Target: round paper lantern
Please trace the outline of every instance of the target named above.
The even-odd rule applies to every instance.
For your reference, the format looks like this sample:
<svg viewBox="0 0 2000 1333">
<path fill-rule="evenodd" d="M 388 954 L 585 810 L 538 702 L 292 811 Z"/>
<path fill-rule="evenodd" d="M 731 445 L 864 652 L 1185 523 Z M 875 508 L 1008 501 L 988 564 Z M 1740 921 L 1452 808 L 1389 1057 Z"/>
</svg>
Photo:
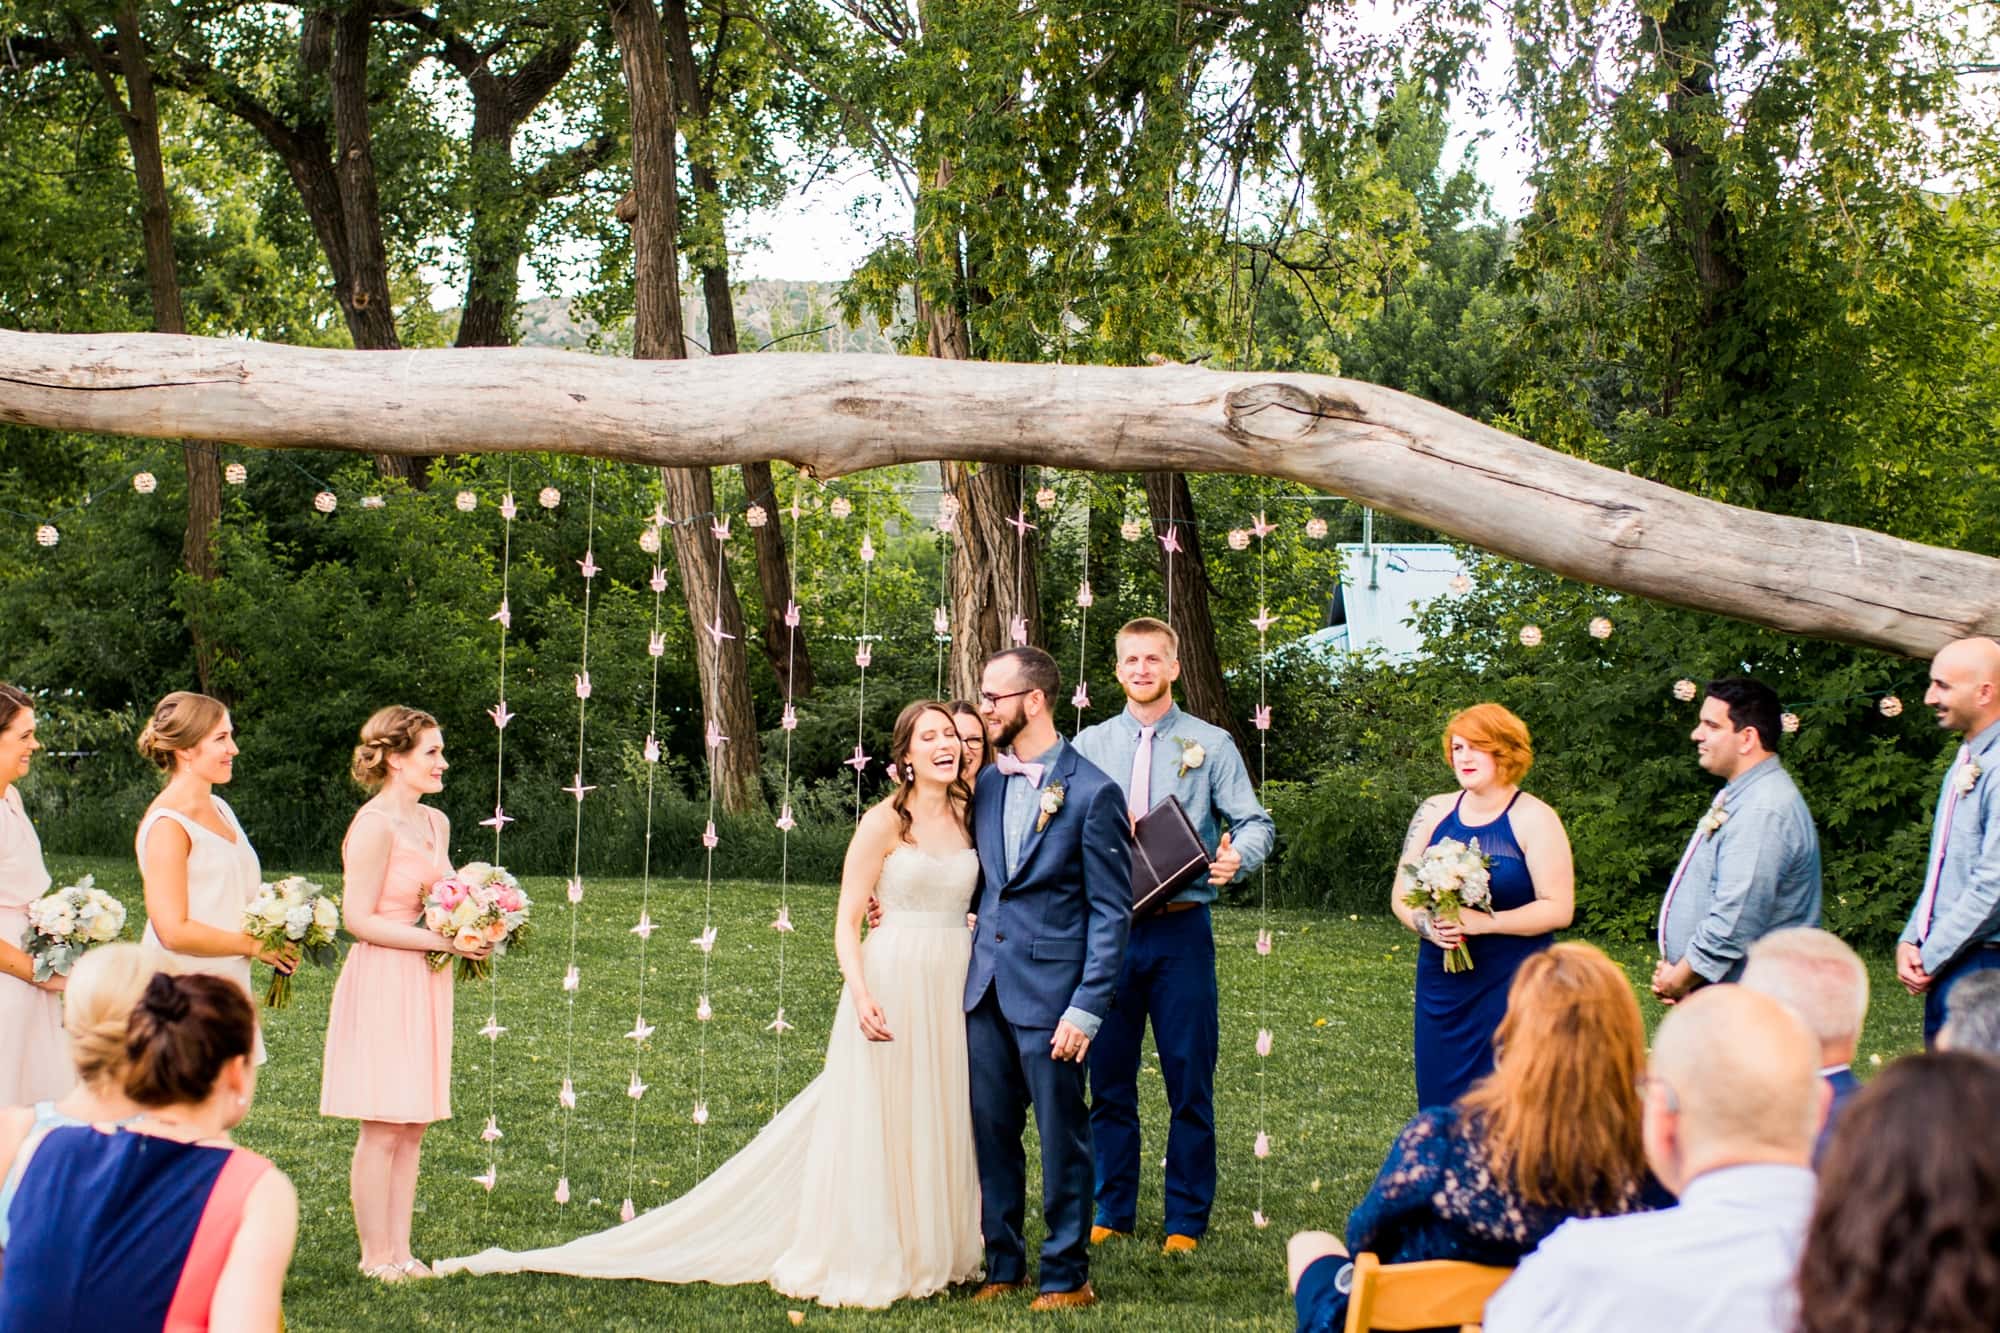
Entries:
<svg viewBox="0 0 2000 1333">
<path fill-rule="evenodd" d="M 1781 714 L 1781 727 L 1784 733 L 1789 734 L 1798 732 L 1800 725 L 1800 719 L 1796 714 L 1789 712 Z"/>
<path fill-rule="evenodd" d="M 360 503 L 362 508 L 368 510 L 378 510 L 384 507 L 385 502 L 383 497 L 379 495 L 368 495 L 363 497 Z"/>
<path fill-rule="evenodd" d="M 1607 640 L 1613 634 L 1613 624 L 1607 617 L 1599 616 L 1594 618 L 1589 622 L 1588 631 L 1591 637 L 1600 640 Z"/>
<path fill-rule="evenodd" d="M 852 513 L 852 503 L 844 496 L 835 496 L 830 503 L 829 510 L 834 519 L 844 519 Z"/>
<path fill-rule="evenodd" d="M 538 492 L 538 502 L 543 508 L 552 510 L 558 507 L 561 502 L 561 492 L 555 486 L 545 486 Z"/>
<path fill-rule="evenodd" d="M 1139 519 L 1125 519 L 1121 525 L 1120 531 L 1123 539 L 1129 542 L 1135 542 L 1140 540 L 1144 534 L 1144 526 Z"/>
<path fill-rule="evenodd" d="M 337 508 L 337 498 L 332 491 L 319 491 L 313 499 L 313 507 L 322 514 L 331 514 Z"/>
<path fill-rule="evenodd" d="M 1884 696 L 1878 703 L 1878 709 L 1883 716 L 1890 718 L 1898 717 L 1903 712 L 1903 704 L 1899 697 L 1893 694 Z"/>
<path fill-rule="evenodd" d="M 157 487 L 157 480 L 154 474 L 149 471 L 141 471 L 132 478 L 133 489 L 141 495 L 153 493 Z"/>
<path fill-rule="evenodd" d="M 1250 538 L 1247 530 L 1238 528 L 1230 530 L 1227 536 L 1228 545 L 1232 550 L 1241 551 L 1247 549 Z"/>
<path fill-rule="evenodd" d="M 1047 486 L 1042 486 L 1035 493 L 1035 501 L 1038 507 L 1044 509 L 1052 508 L 1057 502 L 1057 494 L 1054 488 Z"/>
<path fill-rule="evenodd" d="M 650 554 L 658 553 L 661 548 L 661 539 L 658 529 L 651 527 L 647 527 L 639 534 L 638 543 L 642 550 Z"/>
<path fill-rule="evenodd" d="M 241 462 L 231 462 L 225 466 L 223 474 L 225 480 L 228 484 L 240 486 L 247 482 L 247 468 Z"/>
<path fill-rule="evenodd" d="M 1324 539 L 1328 533 L 1328 525 L 1325 519 L 1321 517 L 1315 516 L 1308 519 L 1305 527 L 1306 535 L 1310 538 L 1316 540 Z"/>
<path fill-rule="evenodd" d="M 473 512 L 476 508 L 478 501 L 476 493 L 470 490 L 460 490 L 456 495 L 454 501 L 455 506 L 458 511 L 468 513 Z"/>
<path fill-rule="evenodd" d="M 1672 692 L 1675 698 L 1682 702 L 1692 702 L 1696 696 L 1698 688 L 1695 682 L 1690 679 L 1683 678 L 1676 681 L 1672 688 Z"/>
<path fill-rule="evenodd" d="M 1448 586 L 1451 592 L 1456 595 L 1462 595 L 1469 591 L 1472 585 L 1468 576 L 1460 572 L 1451 579 Z"/>
<path fill-rule="evenodd" d="M 35 535 L 37 543 L 43 547 L 53 547 L 57 545 L 60 539 L 58 530 L 53 524 L 43 524 L 37 527 Z"/>
<path fill-rule="evenodd" d="M 1519 633 L 1519 639 L 1523 646 L 1531 648 L 1541 645 L 1543 634 L 1539 626 L 1531 624 L 1523 627 Z"/>
<path fill-rule="evenodd" d="M 745 515 L 745 521 L 748 527 L 755 529 L 760 529 L 768 523 L 768 513 L 761 505 L 753 504 L 747 508 Z"/>
</svg>

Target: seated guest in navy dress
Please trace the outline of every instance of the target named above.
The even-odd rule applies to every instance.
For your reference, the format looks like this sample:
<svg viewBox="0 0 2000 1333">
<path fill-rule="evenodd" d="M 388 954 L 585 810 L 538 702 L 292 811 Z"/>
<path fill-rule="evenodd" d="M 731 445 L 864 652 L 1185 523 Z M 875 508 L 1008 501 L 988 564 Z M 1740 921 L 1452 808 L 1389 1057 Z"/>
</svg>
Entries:
<svg viewBox="0 0 2000 1333">
<path fill-rule="evenodd" d="M 32 1136 L 13 1156 L 26 1160 L 8 1213 L 11 1231 L 4 1272 L 0 1272 L 0 1333 L 40 1333 L 52 1329 L 90 1328 L 98 1333 L 187 1333 L 208 1329 L 268 1332 L 281 1326 L 280 1300 L 297 1228 L 297 1198 L 290 1181 L 265 1158 L 234 1146 L 227 1133 L 245 1117 L 255 1088 L 255 1014 L 247 995 L 231 980 L 200 974 L 177 976 L 154 974 L 128 1023 L 125 1093 L 144 1110 L 125 1128 L 101 1125 L 51 1128 Z"/>
<path fill-rule="evenodd" d="M 1497 1041 L 1502 1053 L 1496 1071 L 1455 1104 L 1426 1108 L 1403 1129 L 1368 1194 L 1349 1217 L 1345 1244 L 1326 1232 L 1301 1232 L 1289 1242 L 1289 1269 L 1300 1333 L 1328 1333 L 1344 1327 L 1352 1272 L 1349 1254 L 1369 1251 L 1386 1263 L 1447 1259 L 1510 1266 L 1567 1219 L 1628 1213 L 1672 1203 L 1647 1172 L 1641 1133 L 1642 1113 L 1637 1087 L 1645 1062 L 1644 1027 L 1630 983 L 1620 969 L 1590 944 L 1567 942 L 1533 954 L 1515 972 Z"/>
<path fill-rule="evenodd" d="M 1773 931 L 1751 946 L 1739 984 L 1777 999 L 1802 1019 L 1820 1045 L 1819 1074 L 1830 1097 L 1811 1158 L 1817 1167 L 1847 1106 L 1862 1086 L 1852 1069 L 1869 1000 L 1869 983 L 1865 964 L 1849 945 L 1825 930 L 1800 926 Z"/>
<path fill-rule="evenodd" d="M 1552 808 L 1517 785 L 1532 763 L 1531 737 L 1523 721 L 1498 704 L 1481 703 L 1454 715 L 1444 731 L 1443 749 L 1460 789 L 1426 799 L 1412 822 L 1399 865 L 1415 865 L 1427 847 L 1449 838 L 1477 847 L 1489 860 L 1491 911 L 1466 910 L 1454 925 L 1405 904 L 1411 876 L 1399 868 L 1392 895 L 1392 909 L 1403 924 L 1437 947 L 1419 949 L 1414 1026 L 1418 1107 L 1450 1105 L 1493 1068 L 1493 1037 L 1506 1009 L 1512 975 L 1524 960 L 1551 944 L 1554 932 L 1570 925 L 1574 907 L 1574 876 L 1570 846 L 1560 818 Z M 1446 955 L 1463 943 L 1473 961 L 1470 970 L 1446 972 Z"/>
</svg>

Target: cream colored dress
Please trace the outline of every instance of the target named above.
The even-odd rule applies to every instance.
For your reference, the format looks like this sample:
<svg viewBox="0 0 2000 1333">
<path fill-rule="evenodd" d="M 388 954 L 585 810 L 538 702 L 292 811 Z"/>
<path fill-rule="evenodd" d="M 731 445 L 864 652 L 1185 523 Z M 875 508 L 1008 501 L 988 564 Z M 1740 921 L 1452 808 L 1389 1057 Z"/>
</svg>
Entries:
<svg viewBox="0 0 2000 1333">
<path fill-rule="evenodd" d="M 863 965 L 871 993 L 886 1015 L 894 1041 L 870 1043 L 860 1031 L 851 997 L 843 987 L 823 1070 L 752 1142 L 684 1196 L 623 1225 L 552 1248 L 520 1253 L 496 1249 L 438 1264 L 438 1272 L 498 1273 L 528 1271 L 678 1283 L 767 1283 L 783 1294 L 829 1306 L 883 1307 L 899 1299 L 923 1297 L 979 1275 L 983 1259 L 962 997 L 971 944 L 965 918 L 978 877 L 977 856 L 969 849 L 940 858 L 904 845 L 887 858 L 876 890 L 884 918 L 863 943 Z"/>
<path fill-rule="evenodd" d="M 161 819 L 170 819 L 184 828 L 191 844 L 187 872 L 187 918 L 223 931 L 241 933 L 243 912 L 259 891 L 261 868 L 258 856 L 229 805 L 217 795 L 210 798 L 234 836 L 233 842 L 175 811 L 156 806 L 142 819 L 134 843 L 142 868 L 147 835 Z M 145 948 L 174 961 L 178 970 L 221 976 L 238 983 L 256 1006 L 262 1002 L 252 986 L 251 959 L 241 956 L 214 957 L 185 954 L 165 948 L 149 919 L 142 939 Z M 260 1065 L 266 1059 L 260 1023 L 255 1058 Z"/>
<path fill-rule="evenodd" d="M 77 1080 L 62 1025 L 62 996 L 0 973 L 0 1105 L 27 1105 L 64 1096 Z M 44 863 L 38 837 L 28 817 L 18 789 L 10 786 L 0 804 L 0 938 L 19 946 L 27 926 L 27 907 L 50 891 L 52 881 Z"/>
</svg>

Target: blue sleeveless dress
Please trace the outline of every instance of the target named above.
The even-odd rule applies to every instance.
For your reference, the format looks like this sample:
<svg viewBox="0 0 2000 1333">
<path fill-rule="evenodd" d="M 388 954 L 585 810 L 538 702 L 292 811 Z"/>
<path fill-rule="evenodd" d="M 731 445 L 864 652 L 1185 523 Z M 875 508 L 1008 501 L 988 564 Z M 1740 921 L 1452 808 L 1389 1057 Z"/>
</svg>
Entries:
<svg viewBox="0 0 2000 1333">
<path fill-rule="evenodd" d="M 1450 1105 L 1493 1068 L 1492 1038 L 1506 1011 L 1507 996 L 1514 973 L 1525 959 L 1553 943 L 1552 932 L 1534 936 L 1482 935 L 1466 939 L 1474 965 L 1471 970 L 1454 974 L 1444 971 L 1444 951 L 1426 941 L 1420 945 L 1415 1001 L 1414 1046 L 1418 1104 L 1423 1108 Z M 1430 838 L 1430 845 L 1451 837 L 1469 844 L 1475 840 L 1488 858 L 1492 904 L 1495 912 L 1515 909 L 1535 901 L 1534 885 L 1509 817 L 1519 792 L 1500 815 L 1490 823 L 1473 825 L 1460 818 L 1461 796 Z"/>
</svg>

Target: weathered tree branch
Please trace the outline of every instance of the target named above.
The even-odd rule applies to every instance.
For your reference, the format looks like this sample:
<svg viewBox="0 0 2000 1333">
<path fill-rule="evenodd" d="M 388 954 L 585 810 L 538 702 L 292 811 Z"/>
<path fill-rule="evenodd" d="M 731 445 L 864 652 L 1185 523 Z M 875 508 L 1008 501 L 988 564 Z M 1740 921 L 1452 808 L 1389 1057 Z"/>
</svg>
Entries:
<svg viewBox="0 0 2000 1333">
<path fill-rule="evenodd" d="M 0 423 L 127 435 L 208 438 L 257 446 L 436 456 L 461 451 L 562 451 L 659 466 L 705 467 L 778 457 L 826 478 L 884 465 L 942 459 L 1125 471 L 1170 470 L 1275 475 L 1337 492 L 1504 555 L 1610 588 L 1790 631 L 1919 655 L 1965 633 L 2000 633 L 2000 560 L 1901 540 L 1878 532 L 1727 506 L 1557 453 L 1396 391 L 1331 377 L 1152 368 L 998 364 L 925 357 L 770 354 L 685 361 L 628 361 L 528 348 L 358 353 L 152 334 L 0 334 Z"/>
</svg>

